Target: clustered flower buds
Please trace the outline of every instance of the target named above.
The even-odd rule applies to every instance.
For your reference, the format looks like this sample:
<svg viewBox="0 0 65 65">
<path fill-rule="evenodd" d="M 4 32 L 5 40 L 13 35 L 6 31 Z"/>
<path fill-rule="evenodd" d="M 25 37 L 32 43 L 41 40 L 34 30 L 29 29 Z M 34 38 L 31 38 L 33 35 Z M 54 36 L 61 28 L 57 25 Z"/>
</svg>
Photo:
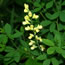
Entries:
<svg viewBox="0 0 65 65">
<path fill-rule="evenodd" d="M 25 21 L 22 22 L 23 25 L 25 25 L 25 30 L 28 31 L 32 31 L 34 33 L 30 33 L 28 39 L 30 40 L 29 45 L 31 49 L 32 50 L 33 50 L 38 47 L 36 44 L 36 42 L 32 39 L 34 38 L 38 41 L 42 42 L 42 38 L 37 35 L 38 31 L 39 33 L 42 28 L 43 28 L 41 24 L 40 26 L 39 24 L 36 26 L 34 26 L 31 22 L 31 20 L 35 19 L 35 20 L 39 18 L 39 16 L 34 13 L 33 15 L 32 13 L 29 9 L 29 5 L 28 4 L 24 4 L 24 9 L 25 7 L 24 12 L 25 13 L 29 14 L 25 16 L 24 17 Z M 43 45 L 40 45 L 40 50 L 43 51 L 45 50 L 43 49 L 45 49 Z"/>
</svg>

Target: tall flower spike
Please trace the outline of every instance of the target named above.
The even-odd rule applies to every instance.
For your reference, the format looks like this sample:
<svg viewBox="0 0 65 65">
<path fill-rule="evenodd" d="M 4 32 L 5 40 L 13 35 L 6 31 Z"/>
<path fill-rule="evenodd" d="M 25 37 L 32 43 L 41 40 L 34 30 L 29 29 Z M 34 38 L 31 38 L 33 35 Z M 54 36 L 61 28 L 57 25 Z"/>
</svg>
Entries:
<svg viewBox="0 0 65 65">
<path fill-rule="evenodd" d="M 39 16 L 35 14 L 32 14 L 32 12 L 29 10 L 29 7 L 28 4 L 24 4 L 25 9 L 24 10 L 25 13 L 29 14 L 24 17 L 25 21 L 22 22 L 23 25 L 31 24 L 25 27 L 25 29 L 26 31 L 31 31 L 34 32 L 34 34 L 30 33 L 28 39 L 30 39 L 29 45 L 31 46 L 31 50 L 33 50 L 38 47 L 34 44 L 36 42 L 31 39 L 34 37 L 36 38 L 36 40 L 39 40 L 40 42 L 42 42 L 42 38 L 37 36 L 36 33 L 38 33 L 40 31 L 40 29 L 42 29 L 42 25 L 40 25 L 38 24 L 38 26 L 37 27 L 34 27 L 34 25 L 30 22 L 31 21 L 31 19 L 38 19 Z M 44 50 L 44 47 L 42 45 L 40 45 L 41 51 L 43 51 Z M 34 34 L 35 34 L 35 35 Z M 36 36 L 35 36 L 36 35 Z"/>
</svg>

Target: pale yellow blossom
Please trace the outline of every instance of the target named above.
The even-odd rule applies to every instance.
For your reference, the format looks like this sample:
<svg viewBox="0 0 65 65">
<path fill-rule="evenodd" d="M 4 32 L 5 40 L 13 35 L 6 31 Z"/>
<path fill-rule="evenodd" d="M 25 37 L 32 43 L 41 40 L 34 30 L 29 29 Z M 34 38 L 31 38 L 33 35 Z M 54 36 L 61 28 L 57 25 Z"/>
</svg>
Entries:
<svg viewBox="0 0 65 65">
<path fill-rule="evenodd" d="M 46 50 L 44 49 L 46 48 L 42 45 L 40 45 L 41 52 L 42 51 Z"/>
<path fill-rule="evenodd" d="M 38 47 L 35 45 L 34 44 L 31 48 L 31 50 L 33 50 Z"/>
<path fill-rule="evenodd" d="M 28 39 L 32 39 L 34 36 L 34 35 L 30 33 L 30 37 L 29 35 Z"/>
<path fill-rule="evenodd" d="M 36 42 L 32 40 L 30 40 L 29 44 L 30 46 L 34 44 Z"/>
<path fill-rule="evenodd" d="M 37 39 L 41 42 L 42 42 L 42 38 L 40 37 Z"/>
<path fill-rule="evenodd" d="M 42 25 L 38 25 L 37 27 L 38 29 L 42 29 L 44 27 Z"/>
<path fill-rule="evenodd" d="M 40 30 L 36 27 L 35 26 L 34 31 L 38 33 Z"/>
<path fill-rule="evenodd" d="M 30 30 L 33 30 L 34 26 L 32 25 L 30 25 Z"/>
<path fill-rule="evenodd" d="M 39 40 L 39 38 L 36 34 L 35 38 L 38 40 Z"/>
<path fill-rule="evenodd" d="M 24 5 L 25 9 L 29 9 L 29 5 L 25 3 Z"/>
<path fill-rule="evenodd" d="M 23 21 L 22 24 L 25 25 L 30 24 L 30 22 L 26 20 L 27 21 Z"/>
<path fill-rule="evenodd" d="M 34 13 L 32 18 L 34 19 L 38 19 L 39 16 L 35 14 Z"/>
<path fill-rule="evenodd" d="M 25 30 L 28 30 L 26 31 L 30 30 L 30 28 L 28 25 L 26 28 L 25 26 Z"/>
<path fill-rule="evenodd" d="M 25 14 L 26 13 L 30 11 L 28 9 L 24 9 Z"/>
<path fill-rule="evenodd" d="M 28 15 L 27 14 L 24 18 L 25 20 L 30 21 L 30 19 Z"/>
<path fill-rule="evenodd" d="M 31 17 L 32 17 L 32 13 L 33 12 L 29 11 L 28 16 Z"/>
<path fill-rule="evenodd" d="M 37 36 L 36 34 L 35 38 L 41 42 L 42 42 L 42 38 Z"/>
</svg>

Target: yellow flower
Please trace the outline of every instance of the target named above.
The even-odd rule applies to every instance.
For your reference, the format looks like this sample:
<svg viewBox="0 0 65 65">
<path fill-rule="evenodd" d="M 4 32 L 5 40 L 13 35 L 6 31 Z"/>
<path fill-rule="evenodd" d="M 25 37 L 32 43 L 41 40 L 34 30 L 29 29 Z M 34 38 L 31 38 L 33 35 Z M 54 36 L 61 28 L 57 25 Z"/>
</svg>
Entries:
<svg viewBox="0 0 65 65">
<path fill-rule="evenodd" d="M 46 50 L 44 49 L 46 48 L 42 45 L 40 45 L 41 52 L 42 51 Z"/>
<path fill-rule="evenodd" d="M 39 40 L 39 38 L 36 34 L 35 38 L 38 40 Z"/>
<path fill-rule="evenodd" d="M 26 13 L 30 11 L 28 9 L 24 9 L 25 14 Z"/>
<path fill-rule="evenodd" d="M 23 21 L 22 24 L 25 25 L 30 24 L 30 22 L 26 20 L 27 21 Z"/>
<path fill-rule="evenodd" d="M 34 36 L 35 35 L 31 34 L 30 35 L 28 38 L 28 39 L 32 39 Z"/>
<path fill-rule="evenodd" d="M 33 50 L 38 47 L 35 45 L 34 44 L 31 48 L 31 50 Z"/>
<path fill-rule="evenodd" d="M 38 25 L 37 27 L 38 29 L 42 29 L 43 28 L 42 25 Z"/>
<path fill-rule="evenodd" d="M 24 18 L 25 20 L 30 21 L 30 19 L 28 15 L 27 14 Z"/>
<path fill-rule="evenodd" d="M 28 14 L 30 18 L 31 16 L 32 18 L 32 12 L 30 10 Z"/>
<path fill-rule="evenodd" d="M 32 25 L 30 25 L 30 30 L 33 30 L 34 26 Z"/>
<path fill-rule="evenodd" d="M 36 34 L 35 38 L 41 42 L 42 42 L 42 38 L 37 36 Z"/>
<path fill-rule="evenodd" d="M 29 44 L 30 46 L 34 44 L 36 42 L 32 40 L 30 40 Z"/>
<path fill-rule="evenodd" d="M 25 9 L 29 9 L 29 5 L 25 3 L 24 5 Z"/>
<path fill-rule="evenodd" d="M 42 42 L 42 38 L 40 37 L 37 39 L 41 42 Z"/>
<path fill-rule="evenodd" d="M 25 30 L 28 30 L 26 31 L 30 30 L 30 28 L 28 25 L 26 28 L 25 26 Z"/>
<path fill-rule="evenodd" d="M 39 16 L 35 14 L 34 13 L 32 18 L 34 19 L 38 19 Z"/>
<path fill-rule="evenodd" d="M 34 31 L 38 33 L 40 30 L 36 27 L 35 26 Z"/>
</svg>

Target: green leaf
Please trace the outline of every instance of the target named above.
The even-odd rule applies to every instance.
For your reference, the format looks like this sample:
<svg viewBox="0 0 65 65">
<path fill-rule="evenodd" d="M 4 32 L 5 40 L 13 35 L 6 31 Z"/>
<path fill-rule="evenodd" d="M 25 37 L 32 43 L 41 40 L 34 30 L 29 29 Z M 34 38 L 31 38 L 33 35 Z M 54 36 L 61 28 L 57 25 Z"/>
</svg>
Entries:
<svg viewBox="0 0 65 65">
<path fill-rule="evenodd" d="M 62 48 L 58 47 L 56 47 L 56 52 L 60 54 L 62 53 Z"/>
<path fill-rule="evenodd" d="M 60 12 L 56 12 L 53 14 L 47 13 L 45 14 L 48 19 L 53 20 L 57 18 L 59 16 Z"/>
<path fill-rule="evenodd" d="M 21 61 L 20 60 L 21 55 L 20 54 L 17 50 L 15 53 L 17 54 L 14 54 L 14 60 L 17 62 Z"/>
<path fill-rule="evenodd" d="M 47 36 L 47 39 L 49 39 L 53 41 L 54 39 L 54 37 L 52 33 L 51 35 L 50 31 Z"/>
<path fill-rule="evenodd" d="M 30 52 L 35 56 L 41 55 L 40 54 L 37 50 L 34 50 Z"/>
<path fill-rule="evenodd" d="M 65 1 L 63 1 L 62 5 L 65 5 Z"/>
<path fill-rule="evenodd" d="M 39 8 L 35 8 L 34 10 L 31 11 L 34 12 L 39 12 L 41 9 L 41 7 L 37 7 Z"/>
<path fill-rule="evenodd" d="M 65 50 L 62 50 L 61 56 L 62 55 L 65 59 Z"/>
<path fill-rule="evenodd" d="M 36 2 L 40 3 L 40 0 L 36 0 Z"/>
<path fill-rule="evenodd" d="M 63 22 L 65 22 L 65 10 L 63 10 L 60 14 L 60 20 Z"/>
<path fill-rule="evenodd" d="M 0 0 L 0 4 L 1 6 L 4 0 Z"/>
<path fill-rule="evenodd" d="M 25 64 L 26 65 L 43 65 L 39 62 L 36 61 L 38 60 L 33 59 L 35 60 L 29 59 L 28 59 Z"/>
<path fill-rule="evenodd" d="M 43 65 L 50 65 L 50 59 L 45 59 L 47 60 L 43 61 Z"/>
<path fill-rule="evenodd" d="M 62 41 L 60 32 L 56 31 L 54 31 L 54 35 L 55 35 L 54 39 L 59 47 L 61 47 L 62 42 L 60 41 Z"/>
<path fill-rule="evenodd" d="M 12 50 L 14 51 L 9 51 L 5 56 L 4 60 L 7 61 L 13 60 L 14 61 L 19 62 L 21 56 L 19 52 L 16 50 Z M 16 53 L 16 54 L 15 55 L 15 53 Z"/>
<path fill-rule="evenodd" d="M 47 49 L 47 54 L 53 54 L 55 51 L 55 47 L 51 47 Z"/>
<path fill-rule="evenodd" d="M 63 48 L 57 47 L 56 48 L 56 52 L 60 54 L 65 58 L 65 50 L 61 49 Z"/>
<path fill-rule="evenodd" d="M 12 62 L 10 65 L 17 65 L 17 64 Z"/>
<path fill-rule="evenodd" d="M 48 39 L 43 39 L 43 43 L 46 45 L 50 46 L 54 46 L 54 42 Z"/>
<path fill-rule="evenodd" d="M 0 52 L 4 51 L 5 47 L 5 45 L 4 44 L 0 44 Z"/>
<path fill-rule="evenodd" d="M 38 60 L 45 60 L 47 57 L 45 53 L 43 54 L 38 56 L 37 59 Z"/>
<path fill-rule="evenodd" d="M 48 9 L 52 7 L 53 5 L 53 1 L 51 1 L 46 4 L 46 9 Z"/>
<path fill-rule="evenodd" d="M 39 35 L 43 35 L 47 33 L 48 31 L 49 33 L 49 29 L 43 29 L 42 31 L 41 29 L 41 34 Z"/>
<path fill-rule="evenodd" d="M 59 31 L 65 30 L 64 29 L 64 25 L 60 24 L 58 24 L 58 27 Z"/>
<path fill-rule="evenodd" d="M 51 60 L 53 65 L 59 65 L 59 61 L 55 58 L 52 58 Z"/>
<path fill-rule="evenodd" d="M 25 1 L 29 3 L 30 2 L 31 4 L 32 0 L 27 0 Z"/>
<path fill-rule="evenodd" d="M 15 49 L 9 46 L 8 45 L 5 49 L 5 52 L 14 52 L 15 50 Z"/>
<path fill-rule="evenodd" d="M 24 31 L 24 29 L 21 25 L 20 30 L 22 33 L 23 35 Z"/>
<path fill-rule="evenodd" d="M 8 42 L 8 37 L 6 35 L 2 34 L 0 36 L 0 43 L 5 44 Z"/>
<path fill-rule="evenodd" d="M 12 30 L 11 31 L 11 27 L 10 24 L 7 23 L 4 27 L 5 33 L 8 35 L 10 35 Z"/>
<path fill-rule="evenodd" d="M 44 20 L 46 21 L 42 21 L 41 24 L 43 26 L 47 26 L 51 24 L 52 22 L 48 20 Z"/>
<path fill-rule="evenodd" d="M 21 36 L 23 33 L 22 33 L 18 31 L 16 31 L 16 33 L 12 35 L 13 38 L 17 38 Z"/>
<path fill-rule="evenodd" d="M 34 2 L 33 5 L 36 7 L 40 7 L 41 6 L 38 2 Z"/>
<path fill-rule="evenodd" d="M 50 32 L 54 32 L 55 28 L 56 28 L 56 24 L 53 22 L 50 26 Z"/>
</svg>

